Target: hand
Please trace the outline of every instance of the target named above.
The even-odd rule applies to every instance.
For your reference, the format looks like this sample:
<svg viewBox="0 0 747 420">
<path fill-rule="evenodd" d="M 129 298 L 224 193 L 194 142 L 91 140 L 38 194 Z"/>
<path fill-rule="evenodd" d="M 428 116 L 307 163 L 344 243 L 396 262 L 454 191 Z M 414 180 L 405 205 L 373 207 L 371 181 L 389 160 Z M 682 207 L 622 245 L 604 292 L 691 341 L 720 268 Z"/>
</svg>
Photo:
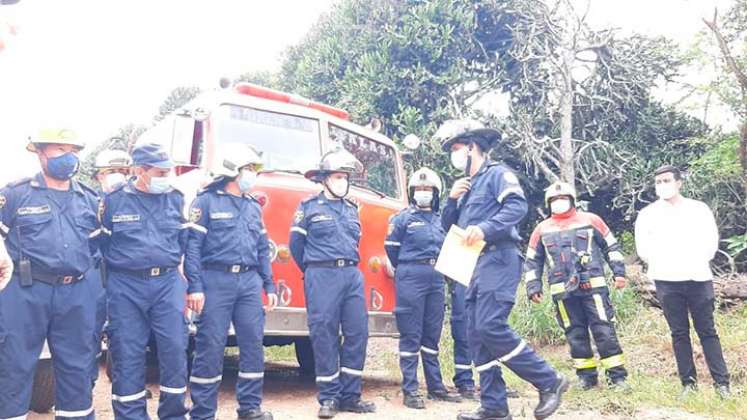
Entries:
<svg viewBox="0 0 747 420">
<path fill-rule="evenodd" d="M 187 297 L 187 307 L 198 314 L 202 312 L 204 305 L 205 301 L 205 297 L 204 293 L 190 293 Z"/>
<path fill-rule="evenodd" d="M 540 293 L 533 293 L 530 298 L 533 303 L 537 304 L 541 303 L 542 298 L 542 294 Z"/>
<path fill-rule="evenodd" d="M 466 232 L 466 236 L 464 241 L 467 246 L 471 246 L 476 243 L 484 239 L 485 236 L 483 231 L 477 226 L 472 225 L 467 227 Z"/>
<path fill-rule="evenodd" d="M 621 289 L 625 288 L 626 284 L 626 279 L 623 277 L 615 277 L 615 283 L 614 285 L 616 289 Z"/>
<path fill-rule="evenodd" d="M 11 279 L 14 267 L 12 260 L 7 252 L 3 252 L 0 256 L 0 291 L 2 291 L 7 285 Z"/>
<path fill-rule="evenodd" d="M 471 182 L 469 178 L 462 178 L 457 180 L 452 187 L 451 191 L 448 198 L 457 199 L 465 193 L 470 190 L 471 186 Z"/>
<path fill-rule="evenodd" d="M 265 307 L 265 311 L 268 312 L 272 312 L 277 306 L 278 302 L 278 298 L 277 294 L 273 293 L 271 293 L 267 295 L 268 304 Z"/>
</svg>

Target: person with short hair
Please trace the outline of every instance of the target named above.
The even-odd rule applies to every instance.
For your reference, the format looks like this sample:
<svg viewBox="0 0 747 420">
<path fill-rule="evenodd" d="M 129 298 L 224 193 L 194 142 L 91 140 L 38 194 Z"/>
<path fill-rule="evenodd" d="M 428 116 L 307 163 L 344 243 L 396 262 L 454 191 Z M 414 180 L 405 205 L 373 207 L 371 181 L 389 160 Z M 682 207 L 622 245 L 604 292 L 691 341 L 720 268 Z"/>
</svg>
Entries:
<svg viewBox="0 0 747 420">
<path fill-rule="evenodd" d="M 684 396 L 697 390 L 697 375 L 693 357 L 690 336 L 690 316 L 698 334 L 717 393 L 723 398 L 730 398 L 729 375 L 714 322 L 715 299 L 712 280 L 713 276 L 709 263 L 717 252 L 719 238 L 717 226 L 712 212 L 704 202 L 682 196 L 680 191 L 683 184 L 682 175 L 679 169 L 669 164 L 656 169 L 654 175 L 656 195 L 660 198 L 641 210 L 635 224 L 635 240 L 638 256 L 648 265 L 647 276 L 654 281 L 658 298 L 671 331 L 673 347 Z"/>
</svg>

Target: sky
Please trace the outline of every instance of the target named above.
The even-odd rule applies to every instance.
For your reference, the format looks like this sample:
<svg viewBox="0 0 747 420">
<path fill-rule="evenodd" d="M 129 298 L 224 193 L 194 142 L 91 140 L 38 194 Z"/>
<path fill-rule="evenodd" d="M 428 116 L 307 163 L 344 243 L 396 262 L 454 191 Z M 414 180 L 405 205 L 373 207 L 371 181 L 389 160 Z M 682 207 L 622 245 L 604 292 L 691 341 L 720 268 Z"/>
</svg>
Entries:
<svg viewBox="0 0 747 420">
<path fill-rule="evenodd" d="M 128 0 L 22 0 L 14 6 L 0 6 L 0 34 L 6 42 L 0 58 L 0 184 L 38 172 L 38 164 L 34 156 L 24 150 L 28 136 L 44 125 L 71 127 L 92 145 L 116 133 L 117 128 L 128 123 L 148 124 L 165 97 L 176 86 L 195 85 L 207 90 L 216 87 L 221 76 L 234 77 L 246 71 L 277 70 L 283 50 L 301 40 L 321 15 L 333 7 L 335 0 Z M 649 35 L 666 35 L 686 45 L 704 27 L 701 18 L 712 16 L 714 5 L 724 10 L 732 0 L 591 0 L 589 20 L 594 27 L 619 27 L 623 33 L 637 32 Z M 8 35 L 8 23 L 15 28 L 16 35 Z M 587 0 L 573 0 L 582 7 Z"/>
</svg>

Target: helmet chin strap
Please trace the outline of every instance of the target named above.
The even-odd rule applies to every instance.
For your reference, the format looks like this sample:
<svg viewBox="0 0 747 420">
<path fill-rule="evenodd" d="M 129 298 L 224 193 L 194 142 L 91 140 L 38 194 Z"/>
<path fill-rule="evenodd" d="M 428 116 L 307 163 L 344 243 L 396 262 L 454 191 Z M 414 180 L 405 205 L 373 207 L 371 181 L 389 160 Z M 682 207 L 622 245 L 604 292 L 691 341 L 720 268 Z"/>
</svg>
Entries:
<svg viewBox="0 0 747 420">
<path fill-rule="evenodd" d="M 349 181 L 348 181 L 346 190 L 344 195 L 341 196 L 336 194 L 333 190 L 329 184 L 329 177 L 328 177 L 323 181 L 323 185 L 324 185 L 326 190 L 334 197 L 338 199 L 343 199 L 348 195 L 350 186 Z"/>
</svg>

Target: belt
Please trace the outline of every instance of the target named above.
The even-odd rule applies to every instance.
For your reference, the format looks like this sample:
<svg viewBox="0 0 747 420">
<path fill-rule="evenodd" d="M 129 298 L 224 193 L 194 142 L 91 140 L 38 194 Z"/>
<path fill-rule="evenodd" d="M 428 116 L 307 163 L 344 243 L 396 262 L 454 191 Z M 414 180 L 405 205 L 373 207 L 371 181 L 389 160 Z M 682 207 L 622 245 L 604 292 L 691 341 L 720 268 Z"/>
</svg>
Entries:
<svg viewBox="0 0 747 420">
<path fill-rule="evenodd" d="M 586 288 L 580 287 L 582 289 L 588 289 L 595 288 L 606 287 L 606 277 L 601 276 L 590 278 L 588 284 L 591 286 Z M 565 293 L 565 284 L 566 283 L 562 282 L 550 284 L 550 291 L 553 296 Z"/>
<path fill-rule="evenodd" d="M 402 261 L 401 263 L 406 264 L 416 264 L 429 265 L 434 266 L 436 263 L 437 259 L 435 258 L 425 258 L 427 259 L 410 260 L 406 261 Z"/>
<path fill-rule="evenodd" d="M 134 270 L 124 269 L 116 267 L 108 267 L 109 272 L 117 272 L 127 274 L 134 276 L 153 277 L 158 277 L 163 275 L 176 269 L 176 267 L 153 267 L 145 269 L 138 270 Z"/>
<path fill-rule="evenodd" d="M 71 284 L 81 280 L 84 278 L 84 274 L 74 275 L 60 275 L 46 272 L 32 271 L 32 279 L 38 281 L 52 285 L 60 284 L 65 285 Z M 17 270 L 16 269 L 16 274 L 19 274 Z"/>
<path fill-rule="evenodd" d="M 355 266 L 358 264 L 358 261 L 343 259 L 337 259 L 337 260 L 318 262 L 313 262 L 305 263 L 306 267 L 313 268 L 342 268 L 346 267 Z"/>
<path fill-rule="evenodd" d="M 232 273 L 244 273 L 256 269 L 256 266 L 243 264 L 234 264 L 230 265 L 222 264 L 203 264 L 203 269 L 216 271 L 220 271 Z"/>
</svg>

